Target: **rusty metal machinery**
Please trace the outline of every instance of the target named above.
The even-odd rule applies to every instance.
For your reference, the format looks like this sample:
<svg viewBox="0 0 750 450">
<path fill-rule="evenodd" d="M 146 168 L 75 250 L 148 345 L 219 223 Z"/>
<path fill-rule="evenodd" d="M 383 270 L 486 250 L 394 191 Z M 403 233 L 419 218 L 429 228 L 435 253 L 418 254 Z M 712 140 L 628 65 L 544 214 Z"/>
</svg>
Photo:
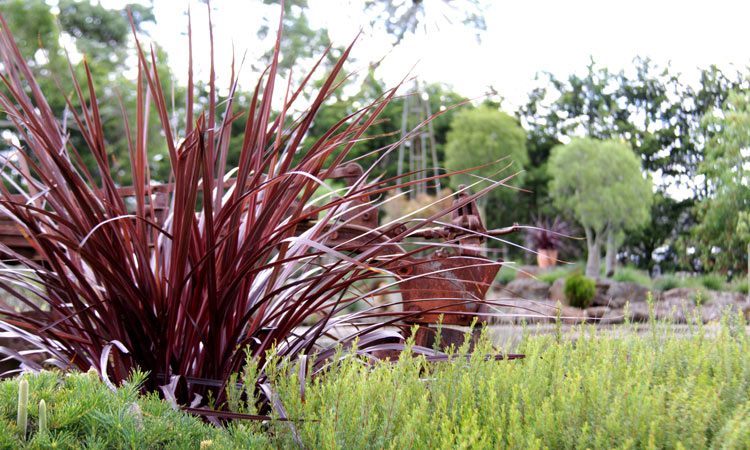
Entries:
<svg viewBox="0 0 750 450">
<path fill-rule="evenodd" d="M 405 224 L 394 224 L 386 232 L 373 233 L 378 227 L 378 207 L 364 198 L 351 205 L 342 216 L 340 223 L 331 225 L 327 245 L 352 251 L 365 251 L 375 245 L 394 259 L 385 266 L 402 278 L 398 290 L 401 295 L 405 323 L 421 325 L 416 337 L 416 344 L 430 347 L 436 333 L 434 326 L 439 322 L 445 325 L 469 326 L 476 317 L 481 322 L 485 297 L 502 265 L 502 259 L 492 260 L 484 255 L 483 245 L 487 237 L 509 234 L 518 230 L 517 224 L 507 228 L 487 230 L 482 221 L 474 200 L 470 200 L 465 186 L 461 186 L 453 204 L 456 208 L 451 212 L 451 225 L 421 229 L 405 235 L 406 238 L 416 238 L 442 240 L 442 244 L 428 256 L 420 257 L 411 256 L 401 247 L 406 241 L 393 239 L 403 234 L 407 228 Z M 464 331 L 444 328 L 440 334 L 444 345 L 459 344 L 463 341 Z M 355 164 L 349 164 L 345 169 L 347 184 L 351 186 L 362 176 L 362 168 Z"/>
</svg>

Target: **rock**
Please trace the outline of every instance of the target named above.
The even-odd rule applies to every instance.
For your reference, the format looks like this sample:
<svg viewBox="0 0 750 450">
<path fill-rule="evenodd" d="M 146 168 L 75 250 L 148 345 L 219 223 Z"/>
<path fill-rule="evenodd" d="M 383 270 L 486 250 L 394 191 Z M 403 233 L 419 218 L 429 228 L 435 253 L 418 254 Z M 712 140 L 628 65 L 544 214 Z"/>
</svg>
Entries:
<svg viewBox="0 0 750 450">
<path fill-rule="evenodd" d="M 725 306 L 723 307 L 716 305 L 703 305 L 700 309 L 701 317 L 700 317 L 704 324 L 705 323 L 719 320 L 733 308 Z"/>
<path fill-rule="evenodd" d="M 620 324 L 624 322 L 625 317 L 624 313 L 624 309 L 611 309 L 602 316 L 598 322 L 600 324 Z"/>
<path fill-rule="evenodd" d="M 608 305 L 614 308 L 619 308 L 624 306 L 628 302 L 633 303 L 646 301 L 649 291 L 646 287 L 634 282 L 613 282 L 606 293 L 609 300 Z"/>
<path fill-rule="evenodd" d="M 628 309 L 629 317 L 632 322 L 648 322 L 649 318 L 649 312 L 648 305 L 644 302 L 637 302 L 629 305 Z"/>
<path fill-rule="evenodd" d="M 688 287 L 683 287 L 679 288 L 676 288 L 666 291 L 661 294 L 661 297 L 663 300 L 678 299 L 687 301 L 688 303 L 692 303 L 697 294 L 699 290 L 698 288 Z"/>
<path fill-rule="evenodd" d="M 558 314 L 558 302 L 550 300 L 514 300 L 505 303 L 511 304 L 512 306 L 498 308 L 499 312 L 509 314 L 513 323 L 521 323 L 524 319 L 528 324 L 543 323 L 554 323 Z M 567 324 L 575 324 L 585 322 L 587 318 L 586 311 L 581 309 L 565 305 L 560 305 L 559 313 L 562 323 Z"/>
<path fill-rule="evenodd" d="M 569 304 L 565 296 L 563 291 L 566 278 L 559 278 L 554 281 L 549 291 L 549 298 L 552 300 L 561 302 L 563 304 Z"/>
<path fill-rule="evenodd" d="M 560 304 L 560 311 L 561 321 L 566 324 L 576 324 L 585 322 L 587 318 L 587 314 L 585 310 L 578 308 Z"/>
<path fill-rule="evenodd" d="M 546 299 L 548 295 L 550 284 L 537 280 L 527 278 L 525 279 L 517 279 L 508 284 L 504 289 L 508 293 L 512 296 L 523 299 L 535 300 Z"/>
<path fill-rule="evenodd" d="M 711 305 L 722 306 L 726 307 L 734 305 L 739 306 L 746 304 L 747 298 L 744 294 L 737 293 L 733 292 L 711 292 L 711 298 L 705 302 L 707 305 Z"/>
<path fill-rule="evenodd" d="M 545 270 L 537 266 L 528 265 L 526 266 L 520 266 L 516 271 L 516 279 L 532 279 L 537 276 Z"/>
<path fill-rule="evenodd" d="M 609 312 L 610 312 L 611 308 L 604 306 L 597 306 L 595 307 L 590 307 L 586 309 L 586 313 L 587 317 L 597 319 L 601 318 Z"/>
<path fill-rule="evenodd" d="M 654 305 L 654 314 L 656 319 L 673 323 L 686 323 L 687 319 L 686 314 L 691 315 L 694 308 L 694 305 L 688 303 L 682 300 L 678 302 L 671 300 L 664 301 L 658 302 Z"/>
<path fill-rule="evenodd" d="M 610 304 L 610 300 L 608 296 L 608 292 L 610 288 L 614 281 L 604 278 L 596 278 L 595 293 L 590 306 L 607 306 Z"/>
<path fill-rule="evenodd" d="M 505 317 L 492 318 L 494 323 L 520 323 L 525 320 L 528 324 L 554 322 L 556 314 L 556 304 L 548 300 L 532 301 L 520 299 L 512 299 L 501 302 L 509 306 L 504 306 L 494 307 L 492 312 L 508 315 Z"/>
<path fill-rule="evenodd" d="M 740 311 L 746 318 L 750 317 L 750 305 L 743 301 L 742 303 L 734 302 L 721 304 L 718 302 L 713 302 L 700 307 L 701 318 L 704 323 L 720 320 L 726 316 L 731 321 Z"/>
<path fill-rule="evenodd" d="M 653 303 L 653 313 L 656 320 L 664 321 L 674 323 L 686 323 L 686 313 L 689 317 L 695 306 L 680 299 L 673 298 L 663 301 Z M 637 302 L 628 304 L 630 320 L 634 322 L 648 322 L 650 318 L 649 306 L 647 302 Z"/>
</svg>

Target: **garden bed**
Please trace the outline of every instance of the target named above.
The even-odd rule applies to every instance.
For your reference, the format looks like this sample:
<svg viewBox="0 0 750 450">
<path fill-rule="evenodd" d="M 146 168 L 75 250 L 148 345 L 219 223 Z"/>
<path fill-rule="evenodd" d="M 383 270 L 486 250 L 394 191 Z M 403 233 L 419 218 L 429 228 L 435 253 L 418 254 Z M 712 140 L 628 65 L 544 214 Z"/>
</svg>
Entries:
<svg viewBox="0 0 750 450">
<path fill-rule="evenodd" d="M 278 364 L 267 372 L 291 421 L 235 422 L 221 429 L 176 411 L 154 395 L 137 396 L 138 376 L 112 393 L 91 374 L 64 375 L 56 371 L 26 376 L 30 380 L 28 446 L 74 447 L 80 443 L 97 448 L 200 448 L 246 448 L 326 448 L 588 448 L 639 447 L 671 448 L 740 447 L 750 442 L 750 340 L 743 320 L 738 316 L 709 327 L 694 322 L 677 329 L 660 322 L 645 330 L 635 325 L 619 326 L 614 333 L 591 326 L 539 335 L 526 328 L 516 350 L 526 354 L 526 359 L 517 361 L 486 360 L 481 355 L 492 351 L 486 338 L 471 358 L 457 350 L 451 363 L 427 363 L 423 357 L 402 357 L 398 362 L 365 365 L 350 356 L 317 378 L 305 377 L 305 390 L 300 390 L 300 367 Z M 0 445 L 17 448 L 24 444 L 15 423 L 19 379 L 0 382 Z M 49 434 L 41 436 L 37 431 L 38 403 L 43 397 L 49 406 Z M 234 401 L 233 408 L 241 413 L 253 409 Z"/>
</svg>

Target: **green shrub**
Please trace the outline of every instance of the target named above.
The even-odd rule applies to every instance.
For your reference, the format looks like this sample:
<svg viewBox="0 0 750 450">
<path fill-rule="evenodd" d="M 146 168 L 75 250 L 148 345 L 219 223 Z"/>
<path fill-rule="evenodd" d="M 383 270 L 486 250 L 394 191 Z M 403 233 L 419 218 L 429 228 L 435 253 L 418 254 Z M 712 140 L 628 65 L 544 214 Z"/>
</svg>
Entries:
<svg viewBox="0 0 750 450">
<path fill-rule="evenodd" d="M 682 277 L 672 274 L 665 274 L 654 282 L 654 288 L 661 291 L 664 291 L 676 288 L 695 288 L 715 290 L 723 290 L 726 286 L 725 279 L 721 276 L 717 274 L 706 274 L 695 277 Z"/>
<path fill-rule="evenodd" d="M 613 277 L 612 276 L 613 280 L 620 282 L 634 282 L 646 287 L 652 287 L 653 284 L 651 279 L 645 271 L 641 270 L 631 267 L 622 267 L 618 268 Z"/>
<path fill-rule="evenodd" d="M 746 448 L 750 430 L 750 357 L 750 340 L 743 326 L 727 325 L 680 334 L 663 327 L 641 336 L 625 327 L 611 333 L 586 327 L 574 343 L 565 333 L 559 343 L 553 335 L 526 337 L 515 351 L 526 353 L 524 361 L 498 361 L 484 357 L 484 351 L 477 351 L 469 358 L 454 353 L 452 362 L 433 364 L 423 356 L 402 358 L 394 364 L 365 365 L 348 353 L 323 378 L 304 378 L 305 402 L 300 400 L 300 365 L 291 363 L 277 371 L 272 381 L 289 417 L 306 419 L 294 428 L 279 422 L 268 425 L 280 448 L 299 448 L 294 432 L 307 448 L 648 448 Z M 479 349 L 492 352 L 481 342 Z"/>
<path fill-rule="evenodd" d="M 496 353 L 489 343 L 489 330 L 484 330 L 474 353 L 468 357 L 466 347 L 448 353 L 446 362 L 434 363 L 424 356 L 402 356 L 398 361 L 363 364 L 355 349 L 334 356 L 335 363 L 315 377 L 297 361 L 269 357 L 269 382 L 291 421 L 227 422 L 222 430 L 176 410 L 154 394 L 138 395 L 143 375 L 137 373 L 115 391 L 109 390 L 96 375 L 54 372 L 23 375 L 28 381 L 28 438 L 23 442 L 16 424 L 19 378 L 0 381 L 0 448 L 164 448 L 168 449 L 309 448 L 746 448 L 750 433 L 750 337 L 740 316 L 733 324 L 726 320 L 712 327 L 696 327 L 687 332 L 657 326 L 645 335 L 628 326 L 609 332 L 590 327 L 574 330 L 572 334 L 525 335 L 513 351 L 526 355 L 523 361 L 509 361 L 486 357 Z M 231 393 L 233 410 L 256 414 L 253 389 Z M 48 433 L 39 433 L 39 401 L 49 404 Z M 251 362 L 241 377 L 232 379 L 232 385 L 255 381 L 258 368 Z M 141 409 L 140 420 L 133 415 L 133 402 Z"/>
<path fill-rule="evenodd" d="M 662 276 L 654 281 L 653 286 L 654 289 L 660 291 L 666 291 L 677 288 L 682 286 L 682 280 L 676 276 L 672 274 L 668 274 Z"/>
<path fill-rule="evenodd" d="M 564 285 L 563 292 L 570 305 L 575 307 L 584 308 L 588 307 L 595 293 L 595 281 L 579 273 L 575 273 L 567 278 Z"/>
<path fill-rule="evenodd" d="M 537 275 L 537 279 L 546 282 L 550 284 L 554 283 L 558 278 L 564 278 L 577 271 L 580 271 L 581 265 L 577 263 L 575 264 L 564 265 L 546 270 Z"/>
<path fill-rule="evenodd" d="M 262 432 L 259 423 L 230 426 L 223 430 L 206 423 L 199 418 L 173 409 L 171 405 L 154 394 L 143 396 L 139 394 L 145 374 L 135 373 L 115 391 L 110 390 L 95 374 L 50 372 L 42 372 L 0 382 L 0 448 L 99 448 L 103 449 L 198 448 L 202 440 L 213 441 L 212 449 L 227 448 L 272 448 L 272 437 Z M 25 439 L 17 424 L 19 390 L 22 379 L 27 381 L 28 392 L 25 396 L 28 429 Z"/>
<path fill-rule="evenodd" d="M 748 291 L 748 282 L 747 277 L 739 277 L 734 279 L 729 287 L 731 291 L 747 295 Z"/>
<path fill-rule="evenodd" d="M 724 289 L 725 285 L 725 278 L 719 274 L 713 273 L 701 275 L 698 279 L 701 285 L 706 288 L 712 290 L 719 291 Z"/>
</svg>

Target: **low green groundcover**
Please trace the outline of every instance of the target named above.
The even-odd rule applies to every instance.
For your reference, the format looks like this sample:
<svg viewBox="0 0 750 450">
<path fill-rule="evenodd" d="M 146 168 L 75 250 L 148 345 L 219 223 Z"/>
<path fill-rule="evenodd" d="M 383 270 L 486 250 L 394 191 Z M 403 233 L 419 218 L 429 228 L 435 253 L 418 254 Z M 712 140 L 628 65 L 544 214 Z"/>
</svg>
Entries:
<svg viewBox="0 0 750 450">
<path fill-rule="evenodd" d="M 525 360 L 497 361 L 481 357 L 491 351 L 486 338 L 472 357 L 465 357 L 465 349 L 457 350 L 451 363 L 427 363 L 423 357 L 402 358 L 398 363 L 368 364 L 348 353 L 339 355 L 342 363 L 331 366 L 326 373 L 311 380 L 308 374 L 302 401 L 299 367 L 289 367 L 277 362 L 267 373 L 292 422 L 238 423 L 219 429 L 176 411 L 155 395 L 139 396 L 137 386 L 143 375 L 134 373 L 131 382 L 112 392 L 93 375 L 52 372 L 24 375 L 29 382 L 29 421 L 27 438 L 23 441 L 16 425 L 19 378 L 0 382 L 0 446 L 7 448 L 142 448 L 201 448 L 249 448 L 328 448 L 526 448 L 747 448 L 750 444 L 750 340 L 742 318 L 709 326 L 695 324 L 677 333 L 673 327 L 660 324 L 643 333 L 628 325 L 609 333 L 586 325 L 573 333 L 525 337 L 516 351 L 526 353 Z M 48 406 L 48 433 L 38 433 L 38 402 L 43 398 Z M 232 406 L 236 411 L 253 411 L 234 392 Z"/>
</svg>

